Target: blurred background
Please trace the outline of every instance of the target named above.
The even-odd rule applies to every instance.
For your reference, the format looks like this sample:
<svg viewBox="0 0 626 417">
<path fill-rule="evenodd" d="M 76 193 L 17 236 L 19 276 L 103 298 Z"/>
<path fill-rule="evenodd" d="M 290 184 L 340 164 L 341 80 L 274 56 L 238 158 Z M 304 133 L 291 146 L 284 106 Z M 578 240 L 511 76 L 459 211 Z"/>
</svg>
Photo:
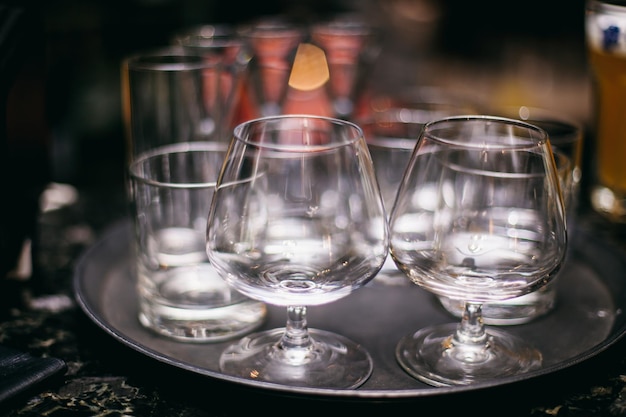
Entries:
<svg viewBox="0 0 626 417">
<path fill-rule="evenodd" d="M 388 89 L 402 89 L 412 85 L 441 85 L 448 89 L 473 96 L 490 104 L 518 104 L 533 105 L 561 111 L 587 122 L 590 104 L 583 29 L 584 0 L 528 1 L 503 4 L 495 0 L 464 1 L 460 0 L 144 0 L 24 0 L 4 3 L 3 28 L 11 25 L 6 10 L 12 7 L 27 11 L 29 28 L 18 43 L 21 53 L 12 51 L 33 65 L 29 82 L 20 84 L 5 77 L 5 84 L 10 83 L 7 102 L 9 127 L 16 126 L 7 141 L 18 147 L 25 143 L 45 144 L 50 160 L 41 162 L 50 180 L 82 187 L 103 184 L 122 184 L 124 141 L 121 112 L 120 83 L 120 62 L 128 54 L 169 43 L 174 34 L 186 28 L 209 23 L 243 24 L 263 15 L 282 14 L 305 21 L 337 12 L 358 11 L 380 31 L 381 53 L 371 76 Z M 11 41 L 4 36 L 5 55 Z"/>
</svg>

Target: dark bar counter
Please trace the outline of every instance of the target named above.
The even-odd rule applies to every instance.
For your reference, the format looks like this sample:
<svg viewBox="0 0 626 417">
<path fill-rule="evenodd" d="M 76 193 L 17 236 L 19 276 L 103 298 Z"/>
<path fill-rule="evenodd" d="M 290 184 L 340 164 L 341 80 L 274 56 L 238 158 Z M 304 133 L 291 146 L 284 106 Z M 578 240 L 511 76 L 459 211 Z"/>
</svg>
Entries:
<svg viewBox="0 0 626 417">
<path fill-rule="evenodd" d="M 3 302 L 0 319 L 0 346 L 26 352 L 34 357 L 55 357 L 65 362 L 67 368 L 0 403 L 1 416 L 236 416 L 270 412 L 294 414 L 304 412 L 348 412 L 366 415 L 389 415 L 393 412 L 434 413 L 445 415 L 458 412 L 503 416 L 616 416 L 626 414 L 626 340 L 620 340 L 587 360 L 550 374 L 503 386 L 456 394 L 403 399 L 344 400 L 287 394 L 250 388 L 200 375 L 160 362 L 124 345 L 102 330 L 85 315 L 74 299 L 72 280 L 77 262 L 89 247 L 98 241 L 112 224 L 129 216 L 123 183 L 119 177 L 117 182 L 77 189 L 76 200 L 66 199 L 60 207 L 43 210 L 38 220 L 38 249 L 34 253 L 32 277 L 5 285 L 2 296 Z M 581 207 L 580 225 L 622 251 L 626 250 L 626 243 L 619 229 Z"/>
</svg>

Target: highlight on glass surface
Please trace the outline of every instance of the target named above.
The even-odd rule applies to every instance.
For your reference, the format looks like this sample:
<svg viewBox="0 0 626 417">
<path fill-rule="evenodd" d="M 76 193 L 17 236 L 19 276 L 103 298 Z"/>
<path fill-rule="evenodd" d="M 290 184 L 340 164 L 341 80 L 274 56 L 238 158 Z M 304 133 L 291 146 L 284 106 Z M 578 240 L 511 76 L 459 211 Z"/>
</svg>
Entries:
<svg viewBox="0 0 626 417">
<path fill-rule="evenodd" d="M 285 115 L 252 120 L 237 127 L 222 169 L 210 210 L 207 228 L 207 252 L 212 263 L 227 282 L 248 297 L 286 308 L 287 315 L 286 326 L 249 335 L 225 349 L 220 358 L 220 369 L 223 373 L 264 382 L 303 387 L 346 389 L 358 387 L 368 379 L 374 367 L 370 355 L 359 342 L 328 331 L 307 328 L 307 307 L 327 304 L 346 297 L 369 282 L 383 265 L 388 249 L 388 235 L 385 213 L 367 147 L 360 128 L 349 122 L 325 117 Z"/>
<path fill-rule="evenodd" d="M 406 372 L 424 382 L 436 386 L 465 385 L 518 375 L 542 367 L 542 355 L 536 348 L 507 331 L 485 326 L 482 316 L 482 304 L 517 297 L 541 288 L 556 276 L 564 260 L 567 244 L 564 207 L 554 160 L 546 131 L 521 121 L 491 116 L 461 116 L 441 119 L 427 124 L 411 157 L 389 219 L 391 255 L 399 268 L 417 285 L 437 295 L 464 301 L 465 309 L 460 323 L 436 323 L 401 338 L 396 349 L 396 359 Z"/>
</svg>

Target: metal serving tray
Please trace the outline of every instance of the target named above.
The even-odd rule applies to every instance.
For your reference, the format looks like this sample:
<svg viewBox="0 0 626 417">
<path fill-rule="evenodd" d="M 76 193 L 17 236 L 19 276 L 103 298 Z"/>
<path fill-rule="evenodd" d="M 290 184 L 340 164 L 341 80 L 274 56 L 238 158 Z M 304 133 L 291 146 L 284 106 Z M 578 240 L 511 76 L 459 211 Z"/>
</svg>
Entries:
<svg viewBox="0 0 626 417">
<path fill-rule="evenodd" d="M 403 336 L 431 324 L 458 321 L 441 307 L 433 296 L 413 284 L 393 286 L 372 282 L 344 299 L 327 305 L 308 308 L 308 327 L 337 332 L 362 344 L 368 349 L 374 361 L 374 372 L 365 384 L 353 390 L 312 389 L 254 381 L 221 373 L 218 366 L 219 353 L 231 342 L 197 344 L 173 341 L 145 329 L 138 323 L 134 284 L 130 265 L 132 230 L 129 220 L 124 220 L 110 226 L 102 238 L 82 255 L 75 269 L 73 283 L 76 300 L 86 315 L 101 328 L 120 342 L 156 360 L 206 377 L 291 396 L 319 397 L 335 399 L 367 399 L 391 401 L 436 396 L 500 386 L 534 378 L 564 369 L 593 357 L 619 340 L 626 330 L 626 319 L 621 312 L 626 308 L 626 261 L 622 252 L 605 244 L 591 233 L 578 230 L 570 244 L 571 253 L 557 281 L 558 307 L 546 316 L 524 325 L 508 326 L 507 330 L 530 341 L 541 350 L 544 360 L 542 368 L 525 374 L 467 386 L 437 388 L 424 384 L 405 373 L 396 362 L 394 352 L 397 341 Z M 285 326 L 286 311 L 281 307 L 269 307 L 268 319 L 260 330 Z"/>
</svg>

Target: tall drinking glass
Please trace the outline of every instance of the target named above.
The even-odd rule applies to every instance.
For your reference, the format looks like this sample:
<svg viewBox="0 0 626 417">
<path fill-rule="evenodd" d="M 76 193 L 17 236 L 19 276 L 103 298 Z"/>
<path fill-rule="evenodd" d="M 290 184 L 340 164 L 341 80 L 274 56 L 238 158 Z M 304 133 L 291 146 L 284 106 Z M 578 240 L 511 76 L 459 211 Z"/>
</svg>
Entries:
<svg viewBox="0 0 626 417">
<path fill-rule="evenodd" d="M 567 246 L 564 207 L 554 160 L 545 130 L 517 120 L 485 116 L 462 116 L 437 120 L 425 125 L 407 168 L 389 219 L 391 255 L 398 266 L 415 284 L 437 295 L 464 301 L 465 309 L 461 322 L 423 328 L 402 338 L 397 345 L 396 357 L 405 372 L 434 386 L 465 385 L 525 373 L 542 365 L 542 354 L 532 346 L 503 330 L 485 327 L 481 308 L 484 303 L 517 297 L 541 288 L 552 280 L 562 266 Z"/>
<path fill-rule="evenodd" d="M 383 265 L 388 249 L 387 221 L 372 163 L 361 129 L 350 122 L 316 116 L 276 116 L 246 122 L 236 128 L 219 178 L 209 214 L 207 229 L 207 252 L 213 265 L 229 284 L 248 297 L 287 308 L 286 327 L 252 334 L 225 349 L 220 358 L 220 370 L 225 374 L 277 384 L 336 389 L 354 388 L 365 382 L 372 372 L 372 359 L 362 345 L 332 332 L 307 328 L 307 306 L 324 305 L 348 296 L 371 280 Z"/>
<path fill-rule="evenodd" d="M 238 336 L 259 326 L 265 318 L 265 306 L 240 294 L 225 284 L 210 265 L 205 250 L 206 217 L 227 144 L 223 133 L 226 125 L 224 118 L 229 106 L 223 95 L 222 60 L 208 60 L 205 54 L 192 53 L 184 48 L 168 46 L 160 49 L 140 52 L 124 60 L 122 64 L 122 85 L 124 118 L 127 130 L 127 186 L 135 233 L 133 274 L 136 279 L 140 323 L 159 334 L 181 341 L 192 342 L 211 342 Z"/>
</svg>

